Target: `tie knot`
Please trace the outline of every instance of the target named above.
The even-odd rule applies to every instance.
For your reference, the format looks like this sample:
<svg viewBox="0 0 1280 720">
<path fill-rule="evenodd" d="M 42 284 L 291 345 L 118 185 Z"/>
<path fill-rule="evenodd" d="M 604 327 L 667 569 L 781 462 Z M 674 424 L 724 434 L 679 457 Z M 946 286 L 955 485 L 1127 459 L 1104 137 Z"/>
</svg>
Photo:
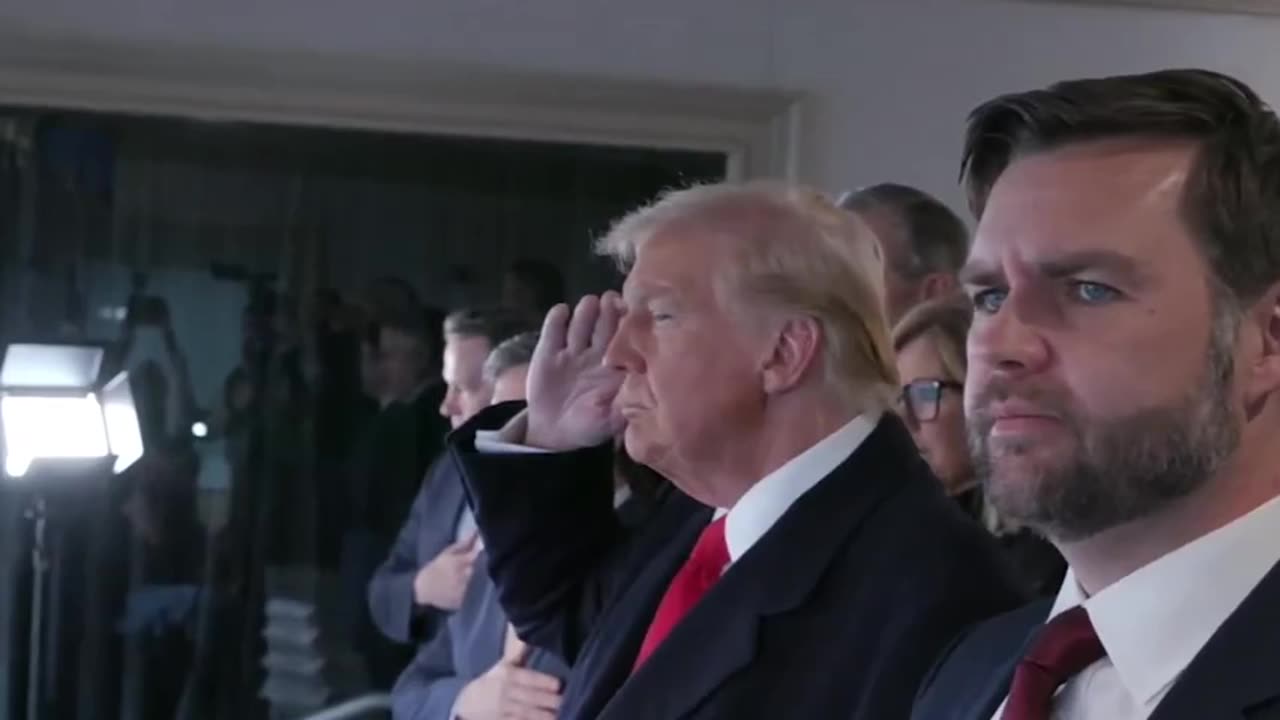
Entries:
<svg viewBox="0 0 1280 720">
<path fill-rule="evenodd" d="M 1028 651 L 1018 664 L 1013 677 L 1002 720 L 1041 720 L 1050 717 L 1054 695 L 1059 687 L 1106 655 L 1086 610 L 1080 605 L 1053 618 L 1040 629 Z"/>
<path fill-rule="evenodd" d="M 1040 631 L 1023 661 L 1035 665 L 1052 677 L 1060 684 L 1065 682 L 1104 657 L 1106 653 L 1098 637 L 1086 610 L 1081 606 L 1077 606 L 1053 618 Z"/>
<path fill-rule="evenodd" d="M 690 565 L 695 565 L 705 572 L 712 573 L 717 578 L 729 562 L 729 557 L 725 532 L 726 516 L 722 516 L 711 523 L 702 531 L 689 558 Z"/>
</svg>

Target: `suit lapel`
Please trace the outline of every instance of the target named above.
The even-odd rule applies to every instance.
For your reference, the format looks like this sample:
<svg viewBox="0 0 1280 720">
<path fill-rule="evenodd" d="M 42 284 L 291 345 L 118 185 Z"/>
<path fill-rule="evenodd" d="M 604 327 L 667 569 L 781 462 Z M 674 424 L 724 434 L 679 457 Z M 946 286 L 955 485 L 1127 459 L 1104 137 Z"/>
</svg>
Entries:
<svg viewBox="0 0 1280 720">
<path fill-rule="evenodd" d="M 584 713 L 573 717 L 600 717 L 602 710 L 628 681 L 633 665 L 649 623 L 670 581 L 691 551 L 699 534 L 711 520 L 712 510 L 673 490 L 671 495 L 662 500 L 670 506 L 658 511 L 644 532 L 654 536 L 656 545 L 643 544 L 639 553 L 644 559 L 634 568 L 624 598 L 612 604 L 598 620 L 599 627 L 611 629 L 607 632 L 596 633 L 592 643 L 584 648 L 574 671 L 581 674 L 576 685 L 584 689 L 582 698 L 565 700 Z"/>
<path fill-rule="evenodd" d="M 1227 719 L 1280 716 L 1280 562 L 1269 572 L 1239 607 L 1218 630 L 1182 674 L 1151 716 L 1151 720 L 1199 720 L 1203 718 Z"/>
<path fill-rule="evenodd" d="M 1017 666 L 1021 659 L 1028 651 L 1037 634 L 1043 626 L 1043 616 L 1041 622 L 1033 626 L 1017 649 L 1017 651 L 991 673 L 985 685 L 983 685 L 979 696 L 983 700 L 972 704 L 975 713 L 965 720 L 991 720 L 1007 698 Z M 1046 616 L 1048 612 L 1039 614 Z"/>
<path fill-rule="evenodd" d="M 627 680 L 606 709 L 603 717 L 613 717 L 666 719 L 683 717 L 724 682 L 731 675 L 749 664 L 756 655 L 756 640 L 761 612 L 760 595 L 751 587 L 750 578 L 734 565 L 707 596 L 682 620 L 648 660 Z"/>
<path fill-rule="evenodd" d="M 625 683 L 602 713 L 601 718 L 650 718 L 668 720 L 687 716 L 735 673 L 750 664 L 756 657 L 760 622 L 766 618 L 798 607 L 811 595 L 837 551 L 885 497 L 914 475 L 898 471 L 898 458 L 910 457 L 915 447 L 898 420 L 886 416 L 858 450 L 794 504 L 751 549 L 734 563 L 701 602 L 681 621 L 645 664 Z"/>
</svg>

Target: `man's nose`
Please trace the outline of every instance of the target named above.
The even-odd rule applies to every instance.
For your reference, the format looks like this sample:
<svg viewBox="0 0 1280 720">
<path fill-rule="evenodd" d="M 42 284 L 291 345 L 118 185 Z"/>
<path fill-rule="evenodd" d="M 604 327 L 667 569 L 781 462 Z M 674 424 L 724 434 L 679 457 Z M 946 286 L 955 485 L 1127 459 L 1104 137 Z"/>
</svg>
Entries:
<svg viewBox="0 0 1280 720">
<path fill-rule="evenodd" d="M 450 418 L 457 414 L 457 394 L 454 388 L 449 387 L 438 411 L 443 417 Z"/>
<path fill-rule="evenodd" d="M 973 370 L 1013 374 L 1033 373 L 1044 369 L 1051 357 L 1051 351 L 1040 323 L 1036 321 L 1037 313 L 1033 299 L 1018 296 L 1012 292 L 996 312 L 975 318 L 968 337 L 969 369 Z"/>
<path fill-rule="evenodd" d="M 635 346 L 636 325 L 639 321 L 638 313 L 628 312 L 621 318 L 617 331 L 606 348 L 603 361 L 606 366 L 628 372 L 641 372 L 643 368 L 643 361 Z"/>
</svg>

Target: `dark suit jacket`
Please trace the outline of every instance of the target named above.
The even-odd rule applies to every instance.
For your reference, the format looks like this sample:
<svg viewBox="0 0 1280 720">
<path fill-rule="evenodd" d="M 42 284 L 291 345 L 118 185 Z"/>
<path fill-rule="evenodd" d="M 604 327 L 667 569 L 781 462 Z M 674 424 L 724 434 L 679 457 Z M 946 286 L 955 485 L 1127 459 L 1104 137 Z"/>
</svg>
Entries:
<svg viewBox="0 0 1280 720">
<path fill-rule="evenodd" d="M 485 673 L 501 658 L 508 622 L 499 602 L 493 582 L 481 571 L 473 575 L 461 607 L 451 615 L 432 639 L 421 647 L 413 662 L 400 678 L 392 692 L 393 714 L 396 720 L 450 720 L 450 714 L 458 695 L 466 684 Z M 546 651 L 534 650 L 524 666 L 565 679 L 569 671 L 565 663 Z"/>
<path fill-rule="evenodd" d="M 1176 682 L 1148 720 L 1280 720 L 1280 564 L 1276 565 L 1212 637 Z M 990 720 L 1007 695 L 1016 664 L 1051 611 L 1052 601 L 1042 601 L 980 624 L 955 641 L 925 681 L 912 716 L 913 720 Z"/>
<path fill-rule="evenodd" d="M 455 466 L 447 456 L 441 456 L 431 467 L 389 554 L 375 572 L 367 588 L 368 607 L 376 626 L 388 638 L 403 643 L 427 641 L 435 631 L 445 614 L 439 611 L 419 608 L 414 603 L 413 581 L 419 570 L 455 540 L 457 524 L 466 502 L 466 496 Z"/>
<path fill-rule="evenodd" d="M 424 474 L 435 459 L 439 457 L 448 428 L 447 421 L 439 415 L 440 393 L 438 384 L 423 389 L 413 401 L 393 403 L 382 411 L 370 425 L 368 436 L 355 450 L 355 462 L 351 468 L 350 507 L 352 514 L 352 526 L 370 531 L 382 538 L 388 547 L 406 520 L 407 510 L 420 490 Z"/>
<path fill-rule="evenodd" d="M 946 498 L 899 421 L 887 416 L 854 454 L 798 500 L 722 578 L 633 676 L 631 671 L 639 646 L 663 594 L 713 512 L 680 492 L 672 492 L 640 529 L 624 532 L 611 511 L 608 485 L 598 480 L 611 472 L 609 447 L 562 454 L 479 454 L 473 449 L 476 429 L 499 427 L 518 407 L 502 406 L 488 410 L 452 436 L 449 446 L 462 467 L 503 606 L 523 639 L 568 659 L 574 668 L 566 688 L 562 717 L 613 720 L 637 718 L 861 718 L 883 720 L 907 717 L 917 684 L 944 645 L 965 626 L 1013 607 L 1022 601 L 993 541 Z"/>
</svg>

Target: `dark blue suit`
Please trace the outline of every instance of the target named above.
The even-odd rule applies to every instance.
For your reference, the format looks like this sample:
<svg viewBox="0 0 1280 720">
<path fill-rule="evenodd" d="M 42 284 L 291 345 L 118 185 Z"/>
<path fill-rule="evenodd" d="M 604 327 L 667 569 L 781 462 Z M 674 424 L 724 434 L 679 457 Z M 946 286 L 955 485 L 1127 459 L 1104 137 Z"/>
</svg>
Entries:
<svg viewBox="0 0 1280 720">
<path fill-rule="evenodd" d="M 389 555 L 374 574 L 367 588 L 368 605 L 374 623 L 385 636 L 400 643 L 421 643 L 429 639 L 446 614 L 437 610 L 417 607 L 414 600 L 413 582 L 419 570 L 455 541 L 456 528 L 466 502 L 466 496 L 455 467 L 447 456 L 442 456 L 431 466 Z"/>
<path fill-rule="evenodd" d="M 1280 564 L 1274 567 L 1181 674 L 1148 720 L 1280 720 Z M 1053 602 L 1044 600 L 978 625 L 955 642 L 925 681 L 912 720 L 990 720 L 1007 696 L 1016 664 L 1046 619 Z"/>
<path fill-rule="evenodd" d="M 497 597 L 496 588 L 484 572 L 478 572 L 472 577 L 461 607 L 449 617 L 431 641 L 421 647 L 413 662 L 400 678 L 392 692 L 393 714 L 396 720 L 448 720 L 458 695 L 466 684 L 485 673 L 501 658 L 508 623 Z M 565 679 L 569 669 L 564 663 L 546 651 L 534 650 L 524 666 Z"/>
<path fill-rule="evenodd" d="M 899 420 L 888 416 L 845 462 L 794 503 L 750 550 L 737 560 L 643 666 L 631 673 L 637 652 L 661 597 L 713 512 L 677 490 L 670 492 L 640 529 L 626 531 L 614 517 L 608 483 L 611 453 L 607 447 L 562 454 L 479 454 L 474 449 L 475 429 L 499 427 L 518 408 L 502 406 L 487 411 L 450 437 L 450 449 L 460 462 L 490 559 L 489 568 L 508 614 L 523 640 L 561 655 L 573 664 L 561 716 L 566 719 L 787 718 L 857 718 L 887 720 L 907 717 L 917 686 L 939 652 L 964 627 L 1023 602 L 994 542 L 944 496 Z"/>
</svg>

